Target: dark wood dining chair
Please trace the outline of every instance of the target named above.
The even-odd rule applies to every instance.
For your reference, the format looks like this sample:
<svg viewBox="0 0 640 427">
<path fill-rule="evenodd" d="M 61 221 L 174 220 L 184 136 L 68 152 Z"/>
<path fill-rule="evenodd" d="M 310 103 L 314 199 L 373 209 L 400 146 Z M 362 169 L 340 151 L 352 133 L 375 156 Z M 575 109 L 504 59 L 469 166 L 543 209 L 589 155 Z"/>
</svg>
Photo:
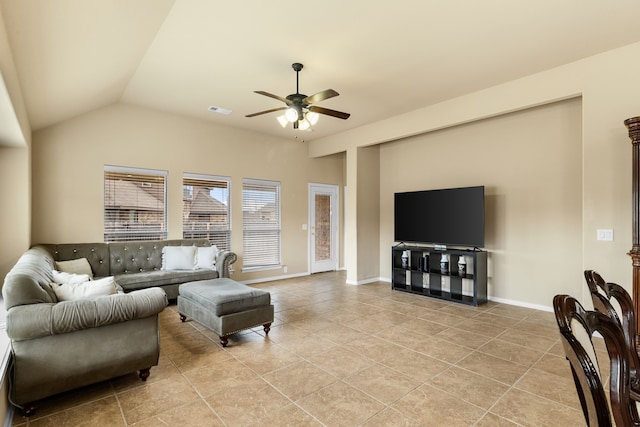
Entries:
<svg viewBox="0 0 640 427">
<path fill-rule="evenodd" d="M 636 316 L 634 303 L 629 293 L 621 286 L 615 283 L 605 281 L 600 274 L 593 270 L 585 270 L 584 275 L 589 288 L 594 309 L 609 316 L 619 324 L 624 334 L 627 347 L 630 354 L 631 372 L 634 379 L 631 386 L 635 390 L 640 390 L 640 358 L 638 354 L 636 340 L 637 331 L 636 328 Z"/>
<path fill-rule="evenodd" d="M 609 315 L 596 311 L 588 311 L 574 298 L 568 295 L 556 295 L 553 300 L 554 310 L 565 354 L 569 362 L 580 402 L 587 425 L 604 427 L 614 425 L 619 426 L 640 426 L 636 401 L 640 396 L 631 391 L 630 380 L 631 382 L 630 362 L 624 335 L 619 325 Z M 606 379 L 602 377 L 592 339 L 596 331 L 603 337 L 608 351 L 610 363 L 609 396 L 608 400 L 604 385 Z"/>
</svg>

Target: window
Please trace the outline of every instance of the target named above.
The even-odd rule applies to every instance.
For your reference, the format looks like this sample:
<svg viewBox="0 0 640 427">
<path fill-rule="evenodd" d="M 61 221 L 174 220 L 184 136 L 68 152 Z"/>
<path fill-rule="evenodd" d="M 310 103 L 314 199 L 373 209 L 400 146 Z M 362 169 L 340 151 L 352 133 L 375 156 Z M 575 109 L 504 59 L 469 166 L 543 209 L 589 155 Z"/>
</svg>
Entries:
<svg viewBox="0 0 640 427">
<path fill-rule="evenodd" d="M 231 229 L 229 196 L 230 192 L 230 178 L 189 174 L 184 174 L 183 179 L 183 238 L 206 238 L 220 250 L 230 250 L 230 239 Z"/>
<path fill-rule="evenodd" d="M 243 183 L 243 197 L 242 201 L 243 221 L 243 271 L 273 268 L 280 267 L 280 238 L 281 234 L 280 209 L 280 182 L 245 179 Z"/>
<path fill-rule="evenodd" d="M 104 242 L 140 240 L 163 240 L 167 238 L 166 185 L 167 171 L 126 168 L 113 166 L 104 166 Z"/>
</svg>

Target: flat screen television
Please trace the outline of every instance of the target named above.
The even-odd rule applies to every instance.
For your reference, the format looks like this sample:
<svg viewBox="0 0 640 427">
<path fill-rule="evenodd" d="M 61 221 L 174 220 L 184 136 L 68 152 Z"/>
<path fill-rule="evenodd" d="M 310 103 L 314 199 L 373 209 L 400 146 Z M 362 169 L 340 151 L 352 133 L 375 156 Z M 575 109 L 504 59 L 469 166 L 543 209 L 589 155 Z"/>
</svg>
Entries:
<svg viewBox="0 0 640 427">
<path fill-rule="evenodd" d="M 484 186 L 469 187 L 395 193 L 394 208 L 394 238 L 396 242 L 407 242 L 481 248 L 484 246 L 485 229 L 484 224 Z"/>
</svg>

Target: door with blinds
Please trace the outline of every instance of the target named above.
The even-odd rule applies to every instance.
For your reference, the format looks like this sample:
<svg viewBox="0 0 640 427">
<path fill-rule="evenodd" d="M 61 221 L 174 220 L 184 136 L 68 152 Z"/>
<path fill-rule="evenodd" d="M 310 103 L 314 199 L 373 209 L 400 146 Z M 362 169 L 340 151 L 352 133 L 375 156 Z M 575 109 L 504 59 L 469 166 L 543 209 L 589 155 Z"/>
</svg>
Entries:
<svg viewBox="0 0 640 427">
<path fill-rule="evenodd" d="M 338 266 L 338 252 L 337 248 L 338 236 L 338 186 L 319 184 L 309 184 L 309 214 L 310 272 L 314 273 L 337 270 Z"/>
</svg>

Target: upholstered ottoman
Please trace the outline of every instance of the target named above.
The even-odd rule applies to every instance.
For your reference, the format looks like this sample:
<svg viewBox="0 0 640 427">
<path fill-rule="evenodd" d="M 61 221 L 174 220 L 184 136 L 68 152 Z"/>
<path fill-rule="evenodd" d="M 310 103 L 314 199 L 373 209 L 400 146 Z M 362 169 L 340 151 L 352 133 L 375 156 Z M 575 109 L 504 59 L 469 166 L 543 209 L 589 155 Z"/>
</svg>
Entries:
<svg viewBox="0 0 640 427">
<path fill-rule="evenodd" d="M 226 347 L 229 336 L 242 330 L 262 325 L 267 335 L 274 318 L 274 307 L 271 303 L 269 292 L 244 285 L 227 278 L 214 279 L 190 282 L 180 285 L 177 303 L 180 318 L 184 323 L 187 318 L 191 318 L 219 335 L 222 346 Z"/>
</svg>

